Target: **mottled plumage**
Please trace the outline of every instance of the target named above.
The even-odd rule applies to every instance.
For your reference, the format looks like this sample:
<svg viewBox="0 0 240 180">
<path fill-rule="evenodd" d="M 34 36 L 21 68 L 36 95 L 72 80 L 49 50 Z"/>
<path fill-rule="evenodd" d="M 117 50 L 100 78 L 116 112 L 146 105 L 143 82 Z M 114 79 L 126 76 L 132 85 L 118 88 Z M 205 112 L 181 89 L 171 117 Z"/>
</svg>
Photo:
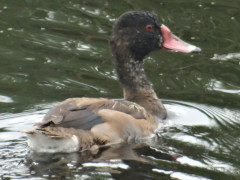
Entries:
<svg viewBox="0 0 240 180">
<path fill-rule="evenodd" d="M 166 118 L 167 114 L 165 109 L 154 90 L 145 73 L 143 63 L 143 58 L 151 52 L 157 50 L 165 48 L 185 52 L 199 51 L 200 49 L 192 45 L 187 44 L 172 34 L 170 30 L 165 26 L 161 24 L 156 15 L 148 12 L 127 12 L 120 17 L 116 22 L 113 29 L 113 33 L 110 40 L 110 44 L 113 56 L 113 60 L 119 80 L 123 88 L 124 100 L 114 100 L 102 98 L 74 98 L 68 99 L 54 106 L 46 115 L 42 121 L 36 124 L 37 128 L 34 130 L 28 130 L 22 131 L 29 135 L 29 145 L 33 150 L 41 152 L 70 152 L 88 150 L 96 154 L 99 148 L 107 145 L 150 137 L 154 134 L 158 126 L 158 119 L 162 119 Z"/>
<path fill-rule="evenodd" d="M 154 131 L 157 127 L 157 120 L 141 106 L 135 103 L 123 100 L 113 100 L 101 98 L 71 98 L 59 103 L 48 112 L 42 121 L 36 124 L 37 128 L 34 130 L 29 130 L 23 131 L 31 136 L 33 136 L 41 134 L 52 139 L 70 139 L 74 136 L 77 140 L 76 144 L 79 147 L 72 149 L 75 151 L 80 151 L 93 148 L 97 146 L 97 148 L 107 144 L 118 143 L 128 140 L 133 140 L 148 136 L 154 133 Z M 54 149 L 54 142 L 46 145 L 46 149 Z M 34 148 L 35 144 L 29 143 L 30 147 Z M 41 152 L 45 148 L 39 148 Z"/>
</svg>

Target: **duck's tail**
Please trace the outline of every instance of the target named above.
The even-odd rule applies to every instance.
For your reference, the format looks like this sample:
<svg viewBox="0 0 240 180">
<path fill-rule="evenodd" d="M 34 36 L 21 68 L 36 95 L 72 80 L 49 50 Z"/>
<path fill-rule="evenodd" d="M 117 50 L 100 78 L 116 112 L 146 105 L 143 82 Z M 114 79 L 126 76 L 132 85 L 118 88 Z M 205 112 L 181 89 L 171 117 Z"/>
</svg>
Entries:
<svg viewBox="0 0 240 180">
<path fill-rule="evenodd" d="M 46 128 L 42 128 L 34 130 L 23 130 L 22 132 L 27 134 L 28 138 L 28 144 L 30 148 L 37 152 L 55 153 L 58 152 L 74 152 L 88 150 L 94 151 L 98 150 L 98 146 L 95 139 L 93 135 L 90 131 L 81 130 L 77 130 L 73 128 L 53 127 L 44 127 Z"/>
</svg>

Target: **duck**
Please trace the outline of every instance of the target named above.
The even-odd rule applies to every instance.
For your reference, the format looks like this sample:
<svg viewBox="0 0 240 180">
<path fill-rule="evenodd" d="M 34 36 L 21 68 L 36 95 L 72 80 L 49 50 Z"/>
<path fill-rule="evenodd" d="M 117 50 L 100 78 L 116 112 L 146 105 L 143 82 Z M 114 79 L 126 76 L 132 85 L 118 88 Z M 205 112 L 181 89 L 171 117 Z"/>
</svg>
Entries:
<svg viewBox="0 0 240 180">
<path fill-rule="evenodd" d="M 91 98 L 84 97 L 78 98 L 70 98 L 59 103 L 49 110 L 41 121 L 36 124 L 36 128 L 32 130 L 22 130 L 28 137 L 28 145 L 33 151 L 53 153 L 60 152 L 76 152 L 89 151 L 96 154 L 102 147 L 109 146 L 113 144 L 124 143 L 152 137 L 156 133 L 160 120 L 166 119 L 167 115 L 166 109 L 154 90 L 152 85 L 145 73 L 143 59 L 153 51 L 164 50 L 168 50 L 186 53 L 197 52 L 202 50 L 198 47 L 190 44 L 182 40 L 171 32 L 169 28 L 160 22 L 156 14 L 144 11 L 131 11 L 123 14 L 117 19 L 113 27 L 112 34 L 109 41 L 113 61 L 118 79 L 123 90 L 123 99 Z"/>
</svg>

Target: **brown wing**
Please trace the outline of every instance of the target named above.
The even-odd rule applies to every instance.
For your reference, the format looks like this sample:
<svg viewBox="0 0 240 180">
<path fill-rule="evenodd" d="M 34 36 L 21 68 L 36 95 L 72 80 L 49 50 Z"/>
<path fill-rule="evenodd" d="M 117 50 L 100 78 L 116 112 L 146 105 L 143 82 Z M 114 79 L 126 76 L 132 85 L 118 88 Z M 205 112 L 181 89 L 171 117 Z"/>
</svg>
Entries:
<svg viewBox="0 0 240 180">
<path fill-rule="evenodd" d="M 98 115 L 98 111 L 105 109 L 113 110 L 125 113 L 131 116 L 136 119 L 145 119 L 150 117 L 144 108 L 134 103 L 128 101 L 120 100 L 113 100 L 101 98 L 72 98 L 64 101 L 58 104 L 50 110 L 46 115 L 42 121 L 37 124 L 38 128 L 43 128 L 49 126 L 70 127 L 78 129 L 89 130 L 94 126 L 98 124 L 103 123 L 104 121 L 101 116 Z"/>
</svg>

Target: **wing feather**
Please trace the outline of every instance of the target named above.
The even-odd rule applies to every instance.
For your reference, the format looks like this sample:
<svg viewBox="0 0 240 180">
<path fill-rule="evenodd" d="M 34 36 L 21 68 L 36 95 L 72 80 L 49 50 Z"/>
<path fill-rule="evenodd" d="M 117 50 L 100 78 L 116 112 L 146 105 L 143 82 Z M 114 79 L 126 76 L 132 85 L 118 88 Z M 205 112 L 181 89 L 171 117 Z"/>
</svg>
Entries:
<svg viewBox="0 0 240 180">
<path fill-rule="evenodd" d="M 129 115 L 136 119 L 146 119 L 150 116 L 145 109 L 139 105 L 135 103 L 123 100 L 115 100 L 100 98 L 72 98 L 64 101 L 58 104 L 51 109 L 49 111 L 41 122 L 37 123 L 38 128 L 42 128 L 50 126 L 56 126 L 68 128 L 72 128 L 86 130 L 90 130 L 94 126 L 101 123 L 103 123 L 106 121 L 102 117 L 98 115 L 98 110 L 106 109 L 118 111 Z"/>
</svg>

